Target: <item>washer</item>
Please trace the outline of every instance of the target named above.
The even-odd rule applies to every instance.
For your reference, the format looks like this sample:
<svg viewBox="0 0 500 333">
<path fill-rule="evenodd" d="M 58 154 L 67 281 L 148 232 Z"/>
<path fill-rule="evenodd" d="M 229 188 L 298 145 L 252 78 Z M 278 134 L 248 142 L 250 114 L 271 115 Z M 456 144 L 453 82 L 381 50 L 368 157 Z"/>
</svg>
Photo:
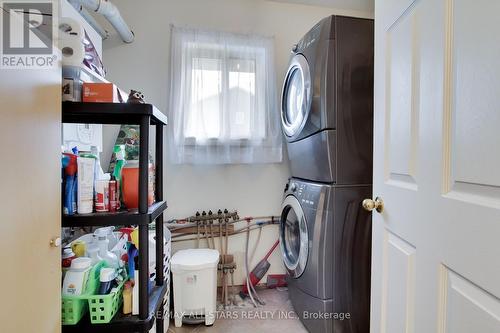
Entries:
<svg viewBox="0 0 500 333">
<path fill-rule="evenodd" d="M 373 20 L 338 16 L 330 16 L 317 23 L 292 49 L 292 55 L 284 81 L 281 102 L 282 129 L 287 141 L 292 177 L 330 183 L 345 184 L 371 183 L 373 108 Z"/>
<path fill-rule="evenodd" d="M 371 215 L 361 208 L 362 199 L 371 196 L 372 186 L 346 186 L 330 185 L 291 178 L 285 188 L 280 225 L 280 245 L 288 275 L 289 295 L 295 310 L 309 332 L 316 333 L 340 332 L 345 333 L 369 333 L 371 252 Z M 321 319 L 318 315 L 329 316 L 329 319 Z"/>
</svg>

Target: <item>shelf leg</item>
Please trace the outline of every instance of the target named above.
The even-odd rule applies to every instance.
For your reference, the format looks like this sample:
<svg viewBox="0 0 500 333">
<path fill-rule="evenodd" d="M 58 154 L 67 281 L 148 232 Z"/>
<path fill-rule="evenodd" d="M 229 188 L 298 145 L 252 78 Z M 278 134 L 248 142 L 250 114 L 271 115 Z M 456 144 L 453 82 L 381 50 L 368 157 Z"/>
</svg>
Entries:
<svg viewBox="0 0 500 333">
<path fill-rule="evenodd" d="M 139 214 L 146 214 L 148 211 L 148 176 L 149 172 L 148 168 L 149 160 L 149 153 L 148 149 L 149 143 L 149 132 L 150 120 L 149 116 L 142 116 L 140 123 L 140 134 L 139 167 Z"/>
<path fill-rule="evenodd" d="M 156 177 L 155 182 L 155 187 L 156 197 L 158 201 L 163 200 L 163 125 L 156 125 L 156 136 L 155 141 L 156 147 L 155 151 L 156 169 L 155 173 Z M 164 284 L 164 263 L 163 259 L 164 255 L 163 232 L 163 213 L 155 220 L 156 238 L 156 285 L 161 286 Z"/>
<path fill-rule="evenodd" d="M 139 318 L 143 320 L 147 319 L 149 315 L 149 296 L 148 292 L 149 278 L 149 261 L 148 254 L 149 236 L 148 225 L 140 225 L 139 228 L 139 285 Z M 149 132 L 150 120 L 149 116 L 142 116 L 140 123 L 140 135 L 139 168 L 139 213 L 146 214 L 148 210 L 148 182 L 149 172 L 148 168 L 149 160 Z"/>
<path fill-rule="evenodd" d="M 148 250 L 149 236 L 148 225 L 140 225 L 139 228 L 139 295 L 139 318 L 143 320 L 147 319 L 149 315 L 149 295 L 148 291 L 149 277 L 149 265 Z"/>
</svg>

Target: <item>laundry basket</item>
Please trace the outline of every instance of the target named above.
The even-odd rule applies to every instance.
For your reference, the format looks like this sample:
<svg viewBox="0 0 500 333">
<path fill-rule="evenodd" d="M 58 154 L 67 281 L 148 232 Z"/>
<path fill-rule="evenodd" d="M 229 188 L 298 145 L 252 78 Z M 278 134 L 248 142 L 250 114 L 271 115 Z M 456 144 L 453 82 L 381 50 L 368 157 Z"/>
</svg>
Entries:
<svg viewBox="0 0 500 333">
<path fill-rule="evenodd" d="M 210 249 L 190 249 L 186 250 L 180 250 L 173 255 L 171 261 L 171 270 L 173 274 L 174 318 L 176 327 L 182 326 L 182 320 L 184 316 L 191 317 L 204 317 L 205 325 L 211 325 L 215 322 L 216 306 L 217 282 L 217 267 L 219 260 L 219 251 Z"/>
</svg>

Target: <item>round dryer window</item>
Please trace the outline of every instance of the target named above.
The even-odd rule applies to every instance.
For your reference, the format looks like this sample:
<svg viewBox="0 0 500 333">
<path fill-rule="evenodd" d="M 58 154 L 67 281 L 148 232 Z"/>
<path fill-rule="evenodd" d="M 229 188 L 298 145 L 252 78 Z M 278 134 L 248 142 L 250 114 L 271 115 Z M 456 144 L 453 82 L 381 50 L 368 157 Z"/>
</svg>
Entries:
<svg viewBox="0 0 500 333">
<path fill-rule="evenodd" d="M 308 255 L 308 238 L 307 225 L 303 211 L 297 199 L 293 196 L 288 196 L 283 203 L 280 226 L 280 245 L 282 252 L 284 263 L 288 271 L 292 277 L 297 278 L 301 276 L 306 267 Z"/>
<path fill-rule="evenodd" d="M 282 123 L 285 134 L 289 137 L 293 137 L 299 134 L 305 124 L 309 111 L 311 103 L 311 81 L 309 67 L 306 58 L 302 55 L 299 54 L 294 56 L 291 61 L 285 78 L 282 95 Z"/>
</svg>

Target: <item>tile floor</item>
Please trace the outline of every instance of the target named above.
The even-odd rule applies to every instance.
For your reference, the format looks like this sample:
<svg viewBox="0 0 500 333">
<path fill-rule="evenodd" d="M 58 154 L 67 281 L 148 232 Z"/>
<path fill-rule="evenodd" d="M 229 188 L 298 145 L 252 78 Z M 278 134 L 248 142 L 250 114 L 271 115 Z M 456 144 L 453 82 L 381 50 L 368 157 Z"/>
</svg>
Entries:
<svg viewBox="0 0 500 333">
<path fill-rule="evenodd" d="M 203 324 L 190 325 L 184 324 L 182 327 L 176 328 L 173 321 L 170 322 L 169 333 L 198 333 L 202 332 L 211 333 L 221 332 L 226 333 L 248 333 L 252 332 L 267 333 L 308 333 L 305 329 L 294 312 L 286 290 L 268 289 L 260 289 L 258 292 L 260 297 L 266 304 L 260 308 L 246 307 L 235 308 L 225 311 L 219 311 L 218 317 L 213 326 L 207 327 Z"/>
</svg>

